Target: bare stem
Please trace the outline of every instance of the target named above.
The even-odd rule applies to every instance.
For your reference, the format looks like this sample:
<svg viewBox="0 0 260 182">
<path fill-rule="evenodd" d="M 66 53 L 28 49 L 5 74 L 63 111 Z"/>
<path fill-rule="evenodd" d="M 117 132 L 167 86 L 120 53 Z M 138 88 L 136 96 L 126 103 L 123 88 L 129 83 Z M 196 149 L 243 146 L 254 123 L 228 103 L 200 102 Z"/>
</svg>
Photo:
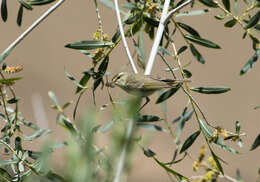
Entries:
<svg viewBox="0 0 260 182">
<path fill-rule="evenodd" d="M 123 170 L 126 156 L 126 151 L 128 143 L 129 140 L 133 132 L 134 125 L 134 121 L 132 118 L 129 122 L 126 133 L 126 139 L 123 145 L 123 149 L 121 153 L 117 167 L 116 173 L 114 178 L 113 182 L 120 182 L 120 177 Z"/>
<path fill-rule="evenodd" d="M 12 43 L 7 47 L 5 51 L 0 55 L 0 64 L 2 63 L 9 54 L 23 39 L 36 27 L 46 18 L 57 8 L 66 0 L 59 0 L 58 2 L 51 7 L 39 18 L 27 29 Z"/>
<path fill-rule="evenodd" d="M 136 68 L 132 57 L 128 46 L 126 40 L 124 32 L 122 23 L 121 19 L 120 14 L 118 3 L 118 0 L 114 0 L 116 14 L 117 16 L 118 24 L 119 28 L 123 43 L 125 49 L 129 60 L 131 66 L 134 73 L 137 74 L 138 72 Z"/>
<path fill-rule="evenodd" d="M 170 0 L 165 0 L 163 9 L 159 25 L 154 42 L 151 50 L 147 65 L 145 71 L 144 75 L 150 75 L 151 73 L 155 58 L 156 55 L 158 50 L 159 44 L 161 40 L 164 30 L 165 26 L 165 22 L 167 15 L 170 3 Z"/>
<path fill-rule="evenodd" d="M 159 45 L 160 42 L 164 31 L 165 25 L 169 19 L 170 18 L 171 18 L 173 14 L 184 7 L 189 4 L 192 0 L 189 0 L 185 2 L 179 6 L 172 10 L 168 13 L 169 6 L 170 2 L 170 0 L 165 0 L 164 6 L 162 14 L 160 21 L 160 22 L 156 35 L 154 43 L 151 50 L 147 65 L 145 72 L 145 75 L 150 75 L 151 73 L 152 68 L 154 63 L 155 57 L 157 53 Z"/>
</svg>

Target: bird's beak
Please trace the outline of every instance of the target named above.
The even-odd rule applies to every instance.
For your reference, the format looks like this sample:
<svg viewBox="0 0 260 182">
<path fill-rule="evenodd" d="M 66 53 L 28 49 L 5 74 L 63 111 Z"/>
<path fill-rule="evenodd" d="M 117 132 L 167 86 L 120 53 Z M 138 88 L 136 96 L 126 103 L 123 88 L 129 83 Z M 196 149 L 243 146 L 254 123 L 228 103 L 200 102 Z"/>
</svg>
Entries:
<svg viewBox="0 0 260 182">
<path fill-rule="evenodd" d="M 114 88 L 115 86 L 114 82 L 107 82 L 105 85 L 108 87 Z"/>
</svg>

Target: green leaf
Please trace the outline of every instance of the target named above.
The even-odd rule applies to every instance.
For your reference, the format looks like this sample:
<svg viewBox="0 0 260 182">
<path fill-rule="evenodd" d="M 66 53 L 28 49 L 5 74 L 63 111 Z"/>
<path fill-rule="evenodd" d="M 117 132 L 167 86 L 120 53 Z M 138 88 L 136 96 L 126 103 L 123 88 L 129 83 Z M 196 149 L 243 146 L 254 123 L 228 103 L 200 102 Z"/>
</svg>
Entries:
<svg viewBox="0 0 260 182">
<path fill-rule="evenodd" d="M 183 111 L 182 115 L 172 121 L 173 124 L 179 121 L 181 122 L 184 121 L 184 122 L 188 121 L 191 117 L 193 113 L 193 110 L 187 111 L 187 107 L 185 107 Z"/>
<path fill-rule="evenodd" d="M 180 153 L 182 153 L 188 149 L 194 142 L 196 139 L 200 134 L 200 130 L 197 131 L 188 137 L 182 146 L 181 151 L 180 149 Z"/>
<path fill-rule="evenodd" d="M 196 59 L 198 61 L 203 64 L 205 64 L 205 60 L 204 59 L 200 53 L 193 44 L 190 44 L 190 50 L 192 54 Z"/>
<path fill-rule="evenodd" d="M 100 0 L 101 4 L 102 3 L 109 8 L 112 8 L 110 9 L 115 10 L 115 8 L 114 3 L 110 0 Z M 127 13 L 120 9 L 120 13 L 124 15 L 125 17 L 127 14 Z"/>
<path fill-rule="evenodd" d="M 178 23 L 176 24 L 185 30 L 189 33 L 194 36 L 200 37 L 199 33 L 194 29 L 190 26 L 186 24 L 180 22 L 176 22 Z"/>
<path fill-rule="evenodd" d="M 256 52 L 248 61 L 243 67 L 241 71 L 240 70 L 240 75 L 242 75 L 246 73 L 251 69 L 252 69 L 253 65 L 255 64 L 258 59 L 259 54 Z"/>
<path fill-rule="evenodd" d="M 177 130 L 175 139 L 175 143 L 179 144 L 178 143 L 180 142 L 179 139 L 183 130 L 184 127 L 186 123 L 191 117 L 193 113 L 193 110 L 191 110 L 187 112 L 187 107 L 185 107 L 183 112 L 182 115 L 173 121 L 171 122 L 174 123 L 180 120 L 179 125 L 178 123 Z"/>
<path fill-rule="evenodd" d="M 145 156 L 149 157 L 153 157 L 157 154 L 154 152 L 150 149 L 149 148 L 147 149 L 142 148 Z"/>
<path fill-rule="evenodd" d="M 217 166 L 219 170 L 222 174 L 223 176 L 224 174 L 224 172 L 222 167 L 218 159 L 220 157 L 216 156 L 216 155 L 211 148 L 212 147 L 209 147 L 211 152 L 211 154 L 213 158 L 216 163 Z"/>
<path fill-rule="evenodd" d="M 199 93 L 208 94 L 219 94 L 224 93 L 231 90 L 230 88 L 222 87 L 199 87 L 195 88 L 191 88 L 191 90 Z"/>
<path fill-rule="evenodd" d="M 11 98 L 13 99 L 10 99 L 6 102 L 9 104 L 13 104 L 18 102 L 20 100 L 16 98 Z"/>
<path fill-rule="evenodd" d="M 169 55 L 167 56 L 172 56 L 172 54 L 166 49 L 160 46 L 159 47 L 159 51 L 160 51 L 164 54 Z"/>
<path fill-rule="evenodd" d="M 108 122 L 101 126 L 103 127 L 100 128 L 100 132 L 103 133 L 104 133 L 111 129 L 115 122 L 113 121 L 115 120 L 112 120 Z"/>
<path fill-rule="evenodd" d="M 213 133 L 211 129 L 201 120 L 199 120 L 200 127 L 205 135 L 208 139 L 212 137 L 213 135 Z"/>
<path fill-rule="evenodd" d="M 187 156 L 187 152 L 185 152 L 182 158 L 178 160 L 176 160 L 169 162 L 163 164 L 167 165 L 172 165 L 180 162 Z M 177 153 L 177 150 L 176 151 Z M 175 158 L 175 157 L 174 156 L 174 158 Z"/>
<path fill-rule="evenodd" d="M 226 19 L 224 18 L 228 15 L 224 14 L 221 14 L 214 16 L 217 20 L 221 20 Z"/>
<path fill-rule="evenodd" d="M 17 22 L 18 26 L 21 26 L 22 22 L 23 12 L 23 5 L 20 5 L 18 12 L 17 18 Z"/>
<path fill-rule="evenodd" d="M 108 47 L 113 45 L 115 43 L 111 42 L 107 42 L 95 40 L 84 40 L 86 41 L 81 41 L 73 43 L 72 43 L 65 45 L 65 47 L 75 49 L 86 50 L 90 50 L 100 48 Z"/>
<path fill-rule="evenodd" d="M 29 10 L 33 10 L 32 6 L 27 2 L 23 0 L 19 0 L 20 4 L 25 8 Z"/>
<path fill-rule="evenodd" d="M 138 115 L 137 122 L 156 122 L 164 120 L 163 119 L 157 116 L 153 115 L 140 115 L 139 117 Z"/>
<path fill-rule="evenodd" d="M 258 11 L 249 21 L 245 27 L 243 28 L 248 29 L 255 26 L 258 22 L 260 18 L 260 11 Z"/>
<path fill-rule="evenodd" d="M 80 87 L 82 89 L 87 88 L 81 85 L 81 84 L 77 82 L 75 78 L 68 72 L 66 70 L 64 71 L 66 76 L 68 77 L 66 78 L 69 78 L 72 82 L 73 83 L 78 87 Z"/>
<path fill-rule="evenodd" d="M 150 25 L 154 27 L 158 27 L 159 25 L 159 21 L 156 20 L 148 17 L 146 16 L 144 16 L 144 21 L 148 23 Z"/>
<path fill-rule="evenodd" d="M 51 130 L 40 129 L 38 130 L 33 134 L 29 136 L 25 136 L 24 139 L 24 140 L 29 141 L 31 141 L 42 136 L 44 136 L 52 132 L 51 131 Z"/>
<path fill-rule="evenodd" d="M 215 145 L 216 144 L 219 147 L 229 152 L 231 152 L 235 154 L 238 154 L 239 152 L 232 148 L 224 144 L 223 140 L 222 140 L 218 137 L 217 136 L 216 140 L 213 141 Z M 208 126 L 208 125 L 203 122 L 204 121 L 199 120 L 200 127 L 203 132 L 205 135 L 207 139 L 211 139 L 213 137 L 213 133 L 211 129 Z"/>
<path fill-rule="evenodd" d="M 6 0 L 2 0 L 1 9 L 1 16 L 3 21 L 5 22 L 7 20 L 8 16 L 7 4 Z"/>
<path fill-rule="evenodd" d="M 228 21 L 223 25 L 226 27 L 230 28 L 234 26 L 237 22 L 237 20 L 236 19 L 232 19 Z"/>
<path fill-rule="evenodd" d="M 143 23 L 143 18 L 139 18 L 138 21 L 137 21 L 132 25 L 130 31 L 131 29 L 131 34 L 134 35 L 135 35 L 135 33 L 139 32 L 141 30 Z"/>
<path fill-rule="evenodd" d="M 94 73 L 94 71 L 92 67 L 91 69 L 83 72 L 83 74 L 84 74 L 79 83 L 81 85 L 85 87 L 91 77 Z M 76 94 L 80 92 L 82 89 L 81 87 L 77 87 L 76 92 Z"/>
<path fill-rule="evenodd" d="M 91 76 L 90 74 L 84 74 L 79 83 L 80 86 L 81 84 L 80 88 L 79 85 L 76 90 L 76 95 L 78 93 L 83 89 L 82 86 L 85 87 Z"/>
<path fill-rule="evenodd" d="M 163 102 L 168 99 L 178 91 L 181 86 L 181 84 L 178 84 L 177 86 L 166 91 L 162 93 L 156 101 L 156 104 L 158 104 L 162 102 Z"/>
<path fill-rule="evenodd" d="M 23 150 L 22 147 L 22 141 L 21 137 L 16 137 L 15 140 L 15 150 L 18 151 L 22 151 Z"/>
<path fill-rule="evenodd" d="M 241 128 L 240 123 L 239 121 L 236 121 L 235 125 L 236 133 L 237 134 L 241 133 L 240 132 L 240 126 Z"/>
<path fill-rule="evenodd" d="M 230 0 L 222 0 L 222 2 L 226 10 L 230 12 Z"/>
<path fill-rule="evenodd" d="M 260 134 L 258 134 L 258 135 L 254 141 L 250 149 L 250 151 L 251 151 L 257 148 L 260 144 Z"/>
<path fill-rule="evenodd" d="M 133 24 L 135 22 L 141 17 L 142 13 L 136 13 L 135 15 L 131 16 L 123 22 L 127 23 L 125 24 Z"/>
<path fill-rule="evenodd" d="M 121 36 L 119 28 L 118 28 L 114 35 L 113 35 L 112 39 L 111 39 L 114 44 L 119 38 Z"/>
<path fill-rule="evenodd" d="M 70 102 L 66 102 L 62 107 L 62 109 L 65 109 L 73 103 L 72 101 L 68 101 Z"/>
<path fill-rule="evenodd" d="M 204 46 L 210 48 L 220 49 L 221 47 L 214 43 L 214 42 L 198 37 L 190 35 L 185 35 L 184 37 L 189 40 L 193 42 L 202 46 Z"/>
<path fill-rule="evenodd" d="M 159 160 L 154 157 L 154 160 L 162 167 L 167 171 L 167 173 L 174 175 L 179 181 L 185 182 L 185 181 L 189 182 L 190 180 L 186 177 L 177 172 L 172 169 L 168 167 L 163 163 L 159 161 Z"/>
<path fill-rule="evenodd" d="M 30 5 L 43 5 L 51 3 L 55 1 L 56 0 L 29 0 Z"/>
<path fill-rule="evenodd" d="M 10 84 L 13 84 L 18 80 L 22 79 L 22 77 L 14 77 L 12 78 L 0 79 L 0 83 L 3 84 L 8 84 L 6 85 Z"/>
<path fill-rule="evenodd" d="M 202 15 L 209 12 L 210 9 L 205 9 L 203 10 L 196 10 L 188 11 L 180 13 L 175 16 L 176 18 L 184 16 L 191 16 Z"/>
<path fill-rule="evenodd" d="M 238 15 L 238 0 L 234 0 L 234 14 L 237 15 Z"/>
<path fill-rule="evenodd" d="M 143 129 L 147 129 L 153 131 L 158 131 L 167 133 L 168 131 L 160 126 L 152 124 L 149 124 L 137 123 L 137 126 L 143 128 Z"/>
<path fill-rule="evenodd" d="M 177 51 L 177 55 L 179 55 L 187 49 L 187 46 L 183 46 Z"/>
<path fill-rule="evenodd" d="M 192 73 L 188 70 L 187 69 L 183 69 L 183 71 L 186 79 L 187 78 L 191 78 L 192 77 Z"/>
<path fill-rule="evenodd" d="M 59 106 L 59 103 L 57 98 L 54 93 L 55 92 L 49 91 L 48 94 L 49 96 L 53 101 L 56 106 Z"/>
<path fill-rule="evenodd" d="M 219 6 L 212 0 L 199 0 L 200 2 L 206 6 L 213 8 L 217 8 Z"/>
<path fill-rule="evenodd" d="M 76 133 L 76 129 L 74 125 L 67 117 L 62 114 L 59 114 L 57 118 L 58 123 L 64 128 L 68 130 L 68 132 L 69 130 L 71 134 L 75 134 Z"/>
<path fill-rule="evenodd" d="M 126 4 L 125 2 L 122 6 L 123 8 L 127 8 L 133 10 L 137 10 L 138 8 L 137 4 L 128 2 Z"/>
<path fill-rule="evenodd" d="M 103 77 L 106 71 L 108 66 L 109 58 L 110 57 L 106 56 L 101 63 L 98 68 L 98 72 L 94 78 L 93 91 L 95 91 L 102 82 L 103 84 Z"/>
</svg>

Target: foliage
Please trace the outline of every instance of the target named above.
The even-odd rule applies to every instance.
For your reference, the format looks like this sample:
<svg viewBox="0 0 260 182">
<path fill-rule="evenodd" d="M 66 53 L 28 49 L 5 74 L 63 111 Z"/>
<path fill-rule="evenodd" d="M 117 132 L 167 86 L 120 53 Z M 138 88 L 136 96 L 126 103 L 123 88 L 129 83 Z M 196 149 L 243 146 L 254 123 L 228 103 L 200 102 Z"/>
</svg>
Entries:
<svg viewBox="0 0 260 182">
<path fill-rule="evenodd" d="M 237 150 L 226 144 L 228 140 L 236 142 L 240 148 L 244 146 L 242 138 L 245 134 L 240 131 L 240 121 L 235 121 L 235 133 L 222 127 L 214 126 L 207 119 L 199 104 L 192 96 L 193 92 L 204 94 L 224 94 L 232 89 L 224 86 L 198 86 L 194 88 L 189 87 L 189 81 L 160 92 L 155 104 L 161 103 L 165 117 L 159 117 L 153 113 L 142 115 L 141 104 L 142 98 L 138 96 L 125 100 L 115 100 L 110 88 L 108 68 L 110 64 L 110 55 L 122 39 L 119 29 L 115 29 L 112 37 L 105 34 L 98 7 L 99 2 L 114 10 L 116 6 L 109 0 L 94 0 L 98 21 L 98 27 L 92 39 L 69 43 L 64 47 L 74 49 L 87 56 L 91 61 L 91 66 L 82 70 L 81 78 L 77 80 L 72 74 L 65 70 L 65 76 L 75 85 L 75 94 L 78 98 L 74 107 L 73 117 L 71 119 L 66 113 L 66 109 L 72 105 L 70 101 L 61 105 L 54 92 L 50 91 L 49 96 L 53 103 L 52 107 L 57 113 L 56 121 L 69 135 L 68 139 L 57 143 L 50 141 L 45 144 L 42 150 L 38 151 L 24 147 L 27 142 L 35 143 L 40 138 L 46 137 L 52 131 L 40 128 L 30 121 L 26 121 L 18 107 L 19 100 L 16 96 L 13 85 L 22 78 L 10 76 L 22 70 L 23 66 L 16 66 L 12 67 L 3 62 L 4 58 L 1 58 L 2 67 L 0 71 L 0 78 L 1 110 L 0 115 L 3 126 L 1 130 L 0 146 L 6 159 L 0 159 L 0 180 L 8 182 L 15 181 L 33 181 L 37 179 L 57 182 L 74 181 L 80 182 L 89 181 L 119 181 L 129 172 L 124 168 L 129 166 L 131 161 L 131 155 L 134 149 L 139 147 L 143 151 L 145 156 L 154 161 L 154 165 L 160 166 L 169 176 L 173 176 L 179 181 L 216 181 L 222 178 L 232 181 L 242 181 L 239 171 L 235 180 L 226 174 L 222 166 L 225 162 L 216 153 L 214 146 L 235 154 L 240 154 Z M 213 17 L 220 21 L 224 21 L 223 26 L 230 29 L 235 27 L 244 31 L 243 39 L 247 38 L 252 42 L 253 56 L 248 55 L 249 59 L 241 69 L 240 74 L 242 76 L 252 69 L 258 59 L 260 52 L 259 32 L 260 28 L 259 21 L 260 17 L 259 2 L 254 0 L 241 2 L 226 0 L 195 0 L 191 1 L 188 11 L 179 10 L 167 18 L 165 22 L 160 22 L 166 1 L 152 0 L 128 0 L 121 6 L 125 8 L 119 10 L 124 17 L 123 24 L 125 30 L 124 35 L 133 42 L 136 53 L 136 61 L 140 70 L 146 70 L 148 65 L 144 38 L 145 34 L 151 42 L 156 40 L 156 32 L 162 24 L 165 26 L 158 50 L 158 54 L 166 68 L 165 72 L 171 72 L 172 78 L 159 80 L 165 83 L 176 78 L 176 71 L 184 79 L 192 78 L 192 72 L 184 67 L 181 62 L 181 56 L 189 52 L 199 64 L 206 64 L 206 60 L 199 51 L 200 46 L 213 49 L 221 49 L 220 42 L 216 43 L 210 40 L 196 29 L 185 22 L 187 16 L 207 15 L 211 7 L 215 14 L 219 9 L 222 13 Z M 163 132 L 170 136 L 174 143 L 175 151 L 172 159 L 167 162 L 160 161 L 160 153 L 155 152 L 142 142 L 142 137 L 138 137 L 137 131 L 148 130 L 158 132 Z M 199 139 L 204 141 L 198 159 L 193 162 L 193 170 L 203 169 L 206 173 L 197 177 L 189 177 L 172 169 L 172 165 L 180 162 L 188 155 L 193 153 L 193 145 Z M 166 102 L 170 99 L 174 99 L 176 93 L 182 90 L 186 94 L 187 104 L 180 115 L 170 122 L 167 118 Z M 59 174 L 54 171 L 49 163 L 51 157 L 57 147 L 62 147 L 66 154 L 66 166 L 63 170 L 63 174 Z M 19 0 L 20 5 L 17 18 L 17 25 L 22 26 L 23 9 L 32 10 L 34 6 L 49 4 L 56 0 Z M 76 117 L 78 110 L 79 102 L 86 92 L 93 92 L 93 107 L 84 113 L 80 113 L 80 118 L 78 123 Z M 98 147 L 95 139 L 97 135 L 110 132 L 109 139 L 111 146 L 108 148 Z M 108 93 L 107 104 L 100 106 L 96 102 L 95 93 L 98 89 Z M 197 122 L 197 127 L 183 142 L 180 137 L 186 126 L 192 122 Z M 99 122 L 99 117 L 107 106 L 111 108 L 111 120 Z M 1 16 L 4 22 L 8 17 L 7 0 L 1 0 Z M 169 11 L 182 6 L 186 1 L 169 1 Z M 250 150 L 256 150 L 260 143 L 259 133 L 251 146 Z M 173 40 L 176 36 L 180 36 L 184 41 L 184 45 L 178 45 L 179 49 Z M 170 56 L 177 68 L 173 68 L 165 57 Z M 33 132 L 29 136 L 23 129 L 28 128 Z M 240 5 L 246 6 L 246 10 L 238 9 Z M 207 147 L 210 156 L 205 160 Z M 183 17 L 182 22 L 177 17 Z M 7 56 L 9 52 L 1 55 Z M 143 131 L 141 135 L 146 135 Z"/>
</svg>

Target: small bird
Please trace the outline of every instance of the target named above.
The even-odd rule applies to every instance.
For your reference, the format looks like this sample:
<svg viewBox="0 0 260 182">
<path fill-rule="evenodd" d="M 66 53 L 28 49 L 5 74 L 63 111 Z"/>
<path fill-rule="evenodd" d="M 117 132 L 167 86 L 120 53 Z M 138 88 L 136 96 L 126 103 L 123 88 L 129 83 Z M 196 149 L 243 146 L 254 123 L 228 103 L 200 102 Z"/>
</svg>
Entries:
<svg viewBox="0 0 260 182">
<path fill-rule="evenodd" d="M 153 78 L 152 76 L 148 75 L 144 75 L 125 72 L 121 72 L 113 77 L 111 84 L 111 86 L 115 85 L 119 87 L 128 93 L 134 95 L 147 98 L 146 99 L 146 103 L 140 108 L 142 108 L 151 100 L 147 97 L 151 95 L 154 93 L 154 92 L 164 88 L 172 88 L 177 87 L 178 84 L 181 84 L 185 82 L 190 82 L 190 80 L 186 79 L 179 80 L 177 79 L 165 79 Z"/>
<path fill-rule="evenodd" d="M 165 79 L 153 78 L 152 76 L 146 75 L 135 74 L 133 73 L 121 72 L 113 77 L 112 81 L 112 85 L 113 84 L 119 87 L 128 93 L 132 94 L 133 95 L 137 95 L 142 97 L 146 97 L 152 95 L 154 92 L 164 88 L 173 88 L 177 86 L 178 84 L 186 82 L 190 82 L 190 80 L 186 79 L 181 80 L 175 79 Z"/>
</svg>

